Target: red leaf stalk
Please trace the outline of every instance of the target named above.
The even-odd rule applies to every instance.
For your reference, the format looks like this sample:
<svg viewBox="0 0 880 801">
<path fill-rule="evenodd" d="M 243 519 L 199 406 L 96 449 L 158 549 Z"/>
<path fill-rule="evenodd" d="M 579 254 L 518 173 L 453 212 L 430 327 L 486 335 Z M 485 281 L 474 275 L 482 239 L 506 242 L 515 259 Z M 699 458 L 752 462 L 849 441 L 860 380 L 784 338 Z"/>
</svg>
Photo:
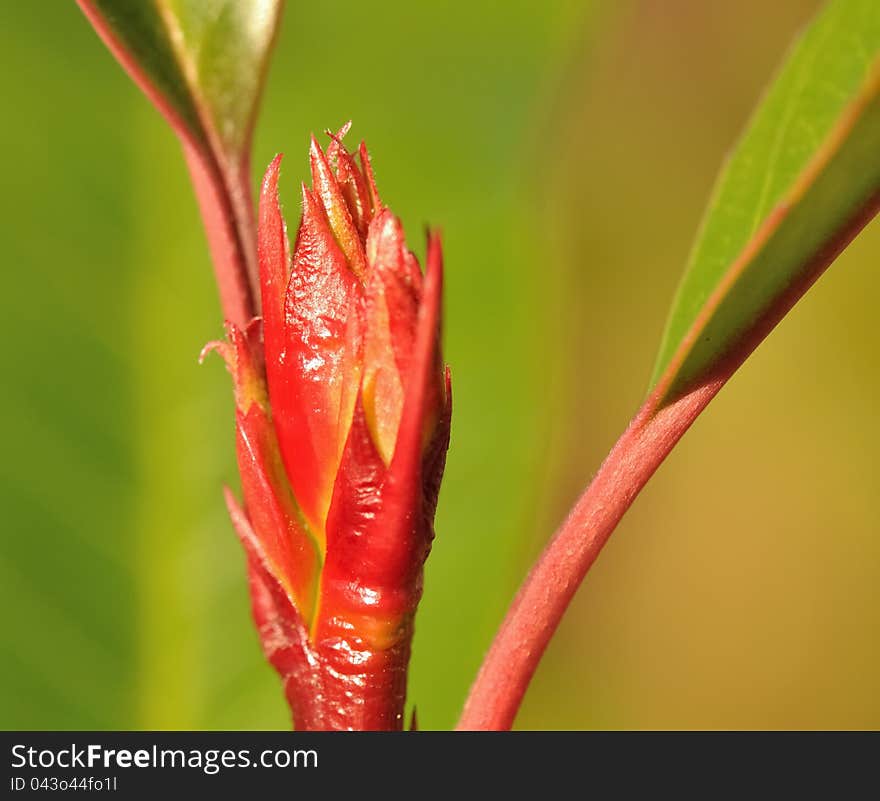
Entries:
<svg viewBox="0 0 880 801">
<path fill-rule="evenodd" d="M 484 661 L 472 687 L 457 728 L 461 730 L 506 730 L 511 728 L 523 697 L 540 660 L 568 605 L 604 545 L 635 498 L 683 434 L 724 383 L 716 381 L 708 384 L 655 414 L 652 401 L 646 403 L 613 448 L 586 491 L 580 498 L 522 585 Z"/>
</svg>

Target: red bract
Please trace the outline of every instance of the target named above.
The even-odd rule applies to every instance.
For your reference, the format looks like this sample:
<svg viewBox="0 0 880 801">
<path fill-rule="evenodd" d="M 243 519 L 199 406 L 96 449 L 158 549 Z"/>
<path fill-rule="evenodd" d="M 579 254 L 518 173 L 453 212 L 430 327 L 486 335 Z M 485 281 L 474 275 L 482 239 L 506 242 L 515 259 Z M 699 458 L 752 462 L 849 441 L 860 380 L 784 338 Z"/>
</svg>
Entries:
<svg viewBox="0 0 880 801">
<path fill-rule="evenodd" d="M 313 137 L 310 154 L 313 188 L 302 187 L 303 213 L 292 256 L 278 199 L 279 155 L 266 171 L 260 201 L 258 243 L 263 311 L 262 327 L 255 321 L 244 332 L 228 324 L 228 341 L 219 344 L 235 381 L 239 464 L 246 512 L 226 493 L 234 523 L 247 551 L 254 613 L 266 655 L 283 678 L 298 729 L 401 729 L 414 613 L 421 594 L 423 566 L 433 538 L 433 520 L 448 442 L 451 401 L 448 369 L 444 369 L 440 351 L 442 260 L 439 238 L 429 233 L 425 276 L 407 246 L 400 221 L 380 202 L 365 145 L 359 148 L 360 165 L 341 143 L 347 125 L 324 152 Z"/>
</svg>

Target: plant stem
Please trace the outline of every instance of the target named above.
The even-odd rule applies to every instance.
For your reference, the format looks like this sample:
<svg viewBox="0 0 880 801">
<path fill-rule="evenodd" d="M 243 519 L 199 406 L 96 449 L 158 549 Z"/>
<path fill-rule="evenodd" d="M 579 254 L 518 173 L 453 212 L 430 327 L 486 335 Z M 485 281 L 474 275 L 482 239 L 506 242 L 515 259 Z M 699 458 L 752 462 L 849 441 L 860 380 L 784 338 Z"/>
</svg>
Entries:
<svg viewBox="0 0 880 801">
<path fill-rule="evenodd" d="M 213 264 L 224 317 L 243 329 L 257 313 L 255 283 L 257 279 L 256 248 L 256 227 L 253 202 L 249 182 L 249 165 L 245 164 L 234 170 L 221 171 L 214 161 L 182 139 L 183 149 L 204 224 Z"/>
<path fill-rule="evenodd" d="M 457 728 L 461 730 L 505 730 L 510 728 L 530 680 L 573 595 L 627 509 L 672 448 L 724 383 L 717 381 L 703 386 L 655 414 L 653 395 L 645 404 L 616 444 L 522 585 L 478 673 Z"/>
</svg>

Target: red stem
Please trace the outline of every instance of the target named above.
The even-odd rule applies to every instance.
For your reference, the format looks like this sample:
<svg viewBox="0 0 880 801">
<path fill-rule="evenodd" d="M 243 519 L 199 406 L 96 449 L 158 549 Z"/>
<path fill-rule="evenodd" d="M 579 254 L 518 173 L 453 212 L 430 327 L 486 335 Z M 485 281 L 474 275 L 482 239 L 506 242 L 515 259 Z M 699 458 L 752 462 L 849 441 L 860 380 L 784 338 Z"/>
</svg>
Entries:
<svg viewBox="0 0 880 801">
<path fill-rule="evenodd" d="M 259 295 L 254 292 L 252 276 L 256 274 L 256 227 L 249 175 L 249 163 L 247 159 L 235 170 L 226 170 L 227 181 L 218 169 L 212 169 L 212 162 L 203 151 L 197 150 L 186 140 L 182 138 L 183 149 L 204 224 L 215 272 L 224 318 L 243 328 L 257 315 L 256 299 Z"/>
<path fill-rule="evenodd" d="M 571 599 L 609 537 L 639 492 L 690 425 L 723 385 L 722 379 L 701 387 L 655 415 L 652 398 L 645 404 L 611 451 L 592 482 L 576 504 L 522 585 L 478 673 L 457 728 L 461 730 L 506 730 L 510 728 L 532 676 Z"/>
</svg>

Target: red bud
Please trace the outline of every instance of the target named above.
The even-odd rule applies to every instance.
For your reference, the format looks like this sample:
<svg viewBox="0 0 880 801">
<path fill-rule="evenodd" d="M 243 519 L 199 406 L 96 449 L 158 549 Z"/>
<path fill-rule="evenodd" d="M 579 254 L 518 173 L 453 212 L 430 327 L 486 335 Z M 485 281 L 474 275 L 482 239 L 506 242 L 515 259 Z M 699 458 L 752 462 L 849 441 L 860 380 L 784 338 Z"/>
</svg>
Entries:
<svg viewBox="0 0 880 801">
<path fill-rule="evenodd" d="M 314 188 L 303 187 L 303 212 L 292 256 L 278 199 L 279 156 L 268 168 L 261 193 L 258 242 L 264 316 L 264 361 L 257 326 L 242 333 L 230 327 L 229 343 L 221 345 L 236 383 L 239 455 L 246 514 L 230 500 L 230 511 L 248 554 L 254 613 L 268 658 L 282 676 L 298 728 L 401 728 L 413 618 L 421 594 L 423 565 L 433 540 L 433 517 L 448 444 L 451 401 L 449 378 L 440 354 L 442 266 L 439 237 L 429 235 L 426 276 L 407 247 L 400 222 L 380 201 L 365 146 L 359 147 L 360 167 L 342 144 L 347 125 L 332 140 L 326 154 L 313 137 L 309 154 Z"/>
</svg>

